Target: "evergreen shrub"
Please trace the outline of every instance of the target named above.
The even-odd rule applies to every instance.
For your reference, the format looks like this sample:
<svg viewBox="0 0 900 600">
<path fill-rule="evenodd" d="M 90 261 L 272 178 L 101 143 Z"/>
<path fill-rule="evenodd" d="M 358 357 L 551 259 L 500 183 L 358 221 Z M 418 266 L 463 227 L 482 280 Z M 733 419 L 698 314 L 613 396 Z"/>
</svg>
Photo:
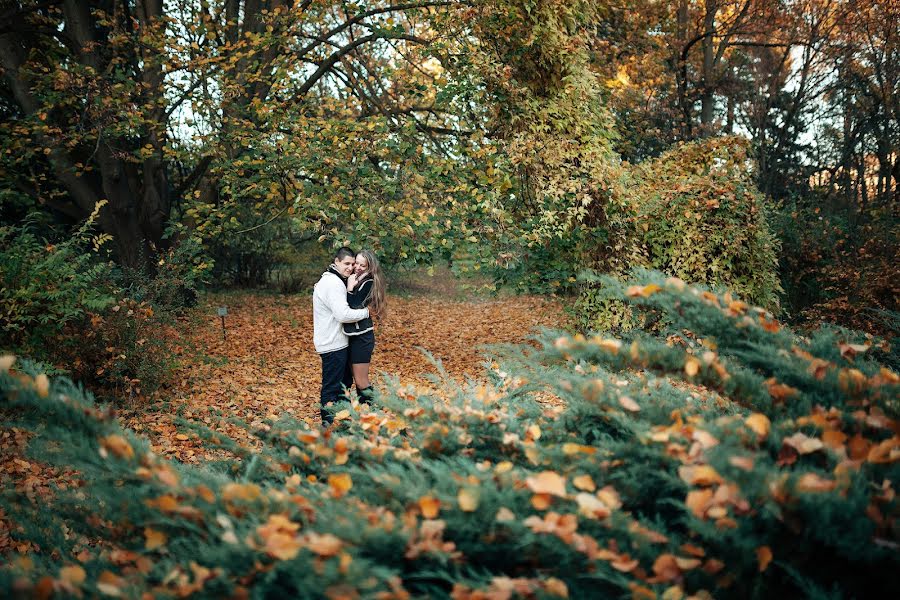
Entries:
<svg viewBox="0 0 900 600">
<path fill-rule="evenodd" d="M 530 345 L 495 348 L 485 380 L 459 383 L 437 376 L 432 388 L 387 383 L 375 409 L 352 402 L 335 407 L 335 426 L 325 431 L 287 416 L 252 428 L 263 447 L 256 452 L 196 425 L 192 431 L 233 458 L 204 468 L 165 461 L 66 378 L 49 380 L 28 364 L 1 359 L 0 398 L 16 417 L 10 425 L 31 431 L 30 459 L 78 469 L 84 482 L 78 489 L 60 489 L 39 505 L 6 490 L 0 497 L 2 515 L 16 525 L 10 535 L 36 543 L 40 552 L 9 556 L 0 570 L 0 590 L 6 593 L 174 597 L 481 598 L 705 598 L 874 597 L 892 588 L 900 565 L 897 484 L 900 475 L 900 377 L 871 358 L 878 342 L 842 330 L 824 329 L 799 337 L 764 309 L 656 274 L 631 285 L 605 280 L 636 313 L 656 313 L 681 333 L 662 338 L 635 331 L 620 339 L 544 332 Z"/>
</svg>

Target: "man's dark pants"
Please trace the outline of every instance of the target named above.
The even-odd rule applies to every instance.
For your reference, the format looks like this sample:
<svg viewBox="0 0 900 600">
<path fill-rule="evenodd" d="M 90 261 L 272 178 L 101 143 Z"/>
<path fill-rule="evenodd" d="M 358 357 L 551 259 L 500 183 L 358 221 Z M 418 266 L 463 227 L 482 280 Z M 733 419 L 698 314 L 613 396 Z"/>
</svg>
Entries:
<svg viewBox="0 0 900 600">
<path fill-rule="evenodd" d="M 323 409 L 326 403 L 340 400 L 343 396 L 344 390 L 350 388 L 353 382 L 351 366 L 349 360 L 349 347 L 338 350 L 321 354 L 322 362 L 322 384 L 320 396 L 320 414 L 323 424 L 330 424 L 333 420 L 332 414 Z"/>
</svg>

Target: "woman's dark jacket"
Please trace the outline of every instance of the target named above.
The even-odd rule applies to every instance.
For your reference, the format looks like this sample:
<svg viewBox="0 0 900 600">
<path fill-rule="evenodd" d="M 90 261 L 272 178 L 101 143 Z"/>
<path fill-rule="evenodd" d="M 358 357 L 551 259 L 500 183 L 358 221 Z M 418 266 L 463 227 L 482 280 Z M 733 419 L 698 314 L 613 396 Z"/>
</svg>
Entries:
<svg viewBox="0 0 900 600">
<path fill-rule="evenodd" d="M 349 291 L 347 295 L 347 301 L 349 306 L 356 309 L 367 307 L 371 299 L 371 295 L 373 284 L 373 278 L 367 277 L 357 284 L 353 291 Z M 352 323 L 346 323 L 343 325 L 344 331 L 348 336 L 356 336 L 374 330 L 374 324 L 370 316 L 359 321 Z"/>
</svg>

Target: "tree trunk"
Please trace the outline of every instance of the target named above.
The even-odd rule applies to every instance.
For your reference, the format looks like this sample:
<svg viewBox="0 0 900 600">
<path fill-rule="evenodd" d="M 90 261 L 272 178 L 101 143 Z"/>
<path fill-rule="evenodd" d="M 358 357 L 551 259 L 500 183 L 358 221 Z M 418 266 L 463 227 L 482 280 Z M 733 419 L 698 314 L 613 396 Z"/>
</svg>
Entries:
<svg viewBox="0 0 900 600">
<path fill-rule="evenodd" d="M 151 48 L 139 43 L 113 55 L 109 50 L 108 38 L 115 29 L 97 24 L 96 4 L 77 0 L 66 0 L 62 5 L 61 31 L 67 41 L 68 59 L 88 67 L 100 78 L 109 68 L 111 58 L 131 67 L 142 85 L 136 97 L 112 99 L 119 102 L 127 102 L 140 111 L 147 128 L 138 135 L 124 136 L 109 136 L 103 124 L 81 114 L 78 127 L 82 132 L 72 134 L 79 143 L 69 146 L 37 130 L 37 139 L 46 146 L 49 165 L 58 181 L 67 191 L 75 209 L 66 213 L 86 218 L 102 199 L 108 202 L 99 212 L 98 226 L 112 237 L 117 260 L 124 266 L 146 272 L 153 272 L 153 255 L 160 247 L 170 209 L 168 175 L 163 155 L 166 121 L 164 97 L 164 76 Z M 21 22 L 0 35 L 0 62 L 16 103 L 26 116 L 48 113 L 35 82 L 29 79 L 30 66 L 25 62 L 39 60 L 48 54 L 32 50 L 57 42 L 29 25 L 31 15 L 24 11 L 15 15 Z M 136 14 L 131 16 L 128 5 L 108 7 L 121 30 L 140 35 L 156 25 L 163 11 L 162 0 L 140 0 L 135 4 Z M 153 149 L 153 154 L 141 161 L 134 159 L 135 150 L 148 146 Z M 93 172 L 86 172 L 80 164 L 93 166 Z M 58 65 L 49 62 L 46 67 L 51 69 Z M 95 139 L 90 133 L 96 128 Z M 48 60 L 59 60 L 49 55 Z"/>
<path fill-rule="evenodd" d="M 676 13 L 676 38 L 677 42 L 676 59 L 677 70 L 676 81 L 678 104 L 682 112 L 681 133 L 682 139 L 689 139 L 692 135 L 692 113 L 688 96 L 687 46 L 688 42 L 689 8 L 687 0 L 681 0 L 678 5 Z"/>
<path fill-rule="evenodd" d="M 715 68 L 715 56 L 714 52 L 715 44 L 715 22 L 718 9 L 717 0 L 706 0 L 705 5 L 703 40 L 701 44 L 703 57 L 702 63 L 701 102 L 701 108 L 700 119 L 703 130 L 702 135 L 709 135 L 714 115 Z"/>
</svg>

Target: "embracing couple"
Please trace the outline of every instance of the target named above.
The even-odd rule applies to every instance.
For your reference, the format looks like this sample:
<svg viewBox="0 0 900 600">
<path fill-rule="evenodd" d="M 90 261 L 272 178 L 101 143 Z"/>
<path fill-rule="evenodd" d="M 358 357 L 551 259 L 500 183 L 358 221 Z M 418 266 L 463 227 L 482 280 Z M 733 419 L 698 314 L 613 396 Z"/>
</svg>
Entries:
<svg viewBox="0 0 900 600">
<path fill-rule="evenodd" d="M 313 302 L 314 346 L 322 361 L 322 381 L 320 397 L 320 414 L 323 425 L 332 423 L 332 414 L 325 410 L 326 403 L 342 400 L 355 382 L 360 401 L 367 402 L 372 398 L 369 370 L 375 343 L 373 318 L 384 317 L 386 308 L 385 283 L 377 258 L 373 252 L 366 250 L 356 253 L 348 247 L 341 247 L 336 252 L 331 263 L 314 287 Z"/>
</svg>

